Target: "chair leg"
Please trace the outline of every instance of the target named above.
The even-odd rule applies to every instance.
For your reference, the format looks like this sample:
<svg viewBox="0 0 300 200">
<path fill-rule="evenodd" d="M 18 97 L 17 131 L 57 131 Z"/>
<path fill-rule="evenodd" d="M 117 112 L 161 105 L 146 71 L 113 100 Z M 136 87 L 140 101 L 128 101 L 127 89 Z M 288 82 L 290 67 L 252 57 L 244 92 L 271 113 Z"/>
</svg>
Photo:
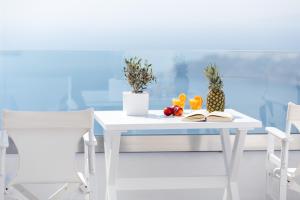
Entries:
<svg viewBox="0 0 300 200">
<path fill-rule="evenodd" d="M 287 198 L 287 178 L 286 174 L 282 173 L 280 179 L 280 186 L 279 193 L 280 191 L 279 197 L 280 195 L 280 200 L 286 200 Z"/>
<path fill-rule="evenodd" d="M 95 171 L 95 146 L 89 146 L 85 145 L 85 153 L 84 157 L 85 163 L 85 180 L 87 180 L 87 184 L 89 188 L 89 192 L 88 199 L 91 200 L 96 200 L 97 198 L 97 181 Z"/>
<path fill-rule="evenodd" d="M 90 174 L 89 177 L 89 185 L 90 189 L 89 194 L 89 200 L 96 200 L 97 198 L 97 185 L 96 181 L 97 182 L 95 174 Z"/>
<path fill-rule="evenodd" d="M 87 184 L 89 189 L 89 193 L 88 198 L 90 200 L 96 200 L 97 198 L 97 181 L 95 171 L 96 165 L 95 161 L 96 157 L 95 151 L 95 147 L 97 144 L 97 142 L 94 136 L 94 133 L 92 128 L 89 132 L 89 138 L 87 143 L 85 143 L 85 149 L 84 147 L 85 155 L 84 153 L 85 167 L 85 180 L 87 180 Z"/>
<path fill-rule="evenodd" d="M 267 170 L 266 171 L 266 176 L 265 174 L 266 178 L 266 199 L 271 198 L 272 194 L 272 172 L 273 174 L 272 170 L 272 166 L 271 163 L 268 162 L 268 159 L 266 165 Z"/>
<path fill-rule="evenodd" d="M 281 161 L 280 178 L 280 200 L 286 200 L 287 198 L 287 177 L 288 159 L 288 152 L 289 146 L 288 142 L 284 141 L 282 141 Z"/>
<path fill-rule="evenodd" d="M 91 171 L 90 164 L 94 165 L 93 170 L 95 167 L 95 147 L 93 147 L 92 150 L 92 152 L 87 152 L 89 153 L 85 154 L 85 169 L 86 167 L 85 174 L 85 180 L 87 180 L 87 184 L 89 188 L 89 200 L 96 200 L 97 198 L 97 181 L 95 171 Z M 91 164 L 89 161 L 91 158 L 91 156 L 93 161 Z M 88 149 L 86 146 L 86 150 L 89 151 Z"/>
<path fill-rule="evenodd" d="M 66 183 L 61 187 L 47 199 L 50 200 L 80 200 L 78 199 L 83 200 L 81 199 L 87 200 L 88 193 L 89 192 L 82 188 L 81 189 L 82 184 L 74 183 Z"/>
<path fill-rule="evenodd" d="M 66 192 L 68 189 L 69 184 L 67 183 L 66 183 L 55 192 L 50 196 L 49 195 L 48 200 L 55 200 L 60 198 L 62 194 Z"/>
<path fill-rule="evenodd" d="M 84 146 L 84 175 L 87 181 L 89 178 L 89 158 L 88 151 L 88 147 L 85 143 Z"/>
<path fill-rule="evenodd" d="M 271 185 L 271 179 L 269 171 L 266 171 L 266 200 L 270 199 L 272 194 L 271 191 L 272 190 Z"/>
<path fill-rule="evenodd" d="M 270 159 L 270 155 L 274 154 L 274 137 L 270 134 L 268 134 L 268 143 L 267 150 L 266 167 L 266 198 L 267 200 L 271 198 L 272 198 L 272 181 L 273 165 L 269 159 Z"/>
</svg>

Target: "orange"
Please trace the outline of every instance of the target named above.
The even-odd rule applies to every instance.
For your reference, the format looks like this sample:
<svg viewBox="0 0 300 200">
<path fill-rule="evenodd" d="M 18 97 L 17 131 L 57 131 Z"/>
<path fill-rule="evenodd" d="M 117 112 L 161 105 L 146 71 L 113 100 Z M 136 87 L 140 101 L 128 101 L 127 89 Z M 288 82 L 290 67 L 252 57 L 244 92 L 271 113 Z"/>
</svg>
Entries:
<svg viewBox="0 0 300 200">
<path fill-rule="evenodd" d="M 195 110 L 199 109 L 199 101 L 195 99 L 190 99 L 189 101 L 190 105 L 190 109 Z"/>
<path fill-rule="evenodd" d="M 200 96 L 195 96 L 194 99 L 198 101 L 199 106 L 201 109 L 203 102 L 203 98 Z"/>
<path fill-rule="evenodd" d="M 194 99 L 198 100 L 202 100 L 202 97 L 200 96 L 195 96 Z"/>
<path fill-rule="evenodd" d="M 184 93 L 180 93 L 178 97 L 181 102 L 185 102 L 186 100 L 186 94 Z"/>
<path fill-rule="evenodd" d="M 172 104 L 173 106 L 176 105 L 182 108 L 184 108 L 185 103 L 183 102 L 179 99 L 173 98 L 172 100 Z"/>
</svg>

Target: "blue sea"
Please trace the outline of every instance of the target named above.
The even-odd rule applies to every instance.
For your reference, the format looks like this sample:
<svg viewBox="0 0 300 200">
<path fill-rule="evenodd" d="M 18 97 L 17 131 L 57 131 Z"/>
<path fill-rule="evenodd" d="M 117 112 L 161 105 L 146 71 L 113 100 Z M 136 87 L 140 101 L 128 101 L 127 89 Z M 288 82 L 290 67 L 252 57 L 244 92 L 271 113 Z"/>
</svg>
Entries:
<svg viewBox="0 0 300 200">
<path fill-rule="evenodd" d="M 290 101 L 300 104 L 300 52 L 252 51 L 210 51 L 200 50 L 178 51 L 159 50 L 159 51 L 151 50 L 147 51 L 0 51 L 0 109 L 49 111 L 58 110 L 74 110 L 92 107 L 98 110 L 122 109 L 122 91 L 130 89 L 123 77 L 124 58 L 136 56 L 146 59 L 153 64 L 153 70 L 158 79 L 157 83 L 149 86 L 148 90 L 151 96 L 150 103 L 150 109 L 162 109 L 171 104 L 171 99 L 184 91 L 191 98 L 196 95 L 206 97 L 208 84 L 203 72 L 206 65 L 212 63 L 218 66 L 223 77 L 226 97 L 226 107 L 235 109 L 262 121 L 264 126 L 276 126 L 284 130 L 287 104 Z M 182 132 L 178 133 L 199 134 L 205 133 L 200 131 L 192 131 Z M 264 129 L 257 129 L 251 133 L 264 133 Z M 96 132 L 101 135 L 102 129 L 96 126 Z M 144 132 L 137 132 L 136 135 Z M 165 132 L 171 135 L 172 132 Z"/>
</svg>

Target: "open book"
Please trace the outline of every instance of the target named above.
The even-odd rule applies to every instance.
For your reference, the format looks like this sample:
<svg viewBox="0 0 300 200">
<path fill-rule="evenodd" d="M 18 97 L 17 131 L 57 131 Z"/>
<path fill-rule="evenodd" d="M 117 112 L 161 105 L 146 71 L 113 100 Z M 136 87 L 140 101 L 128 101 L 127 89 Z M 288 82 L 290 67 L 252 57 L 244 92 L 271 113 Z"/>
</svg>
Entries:
<svg viewBox="0 0 300 200">
<path fill-rule="evenodd" d="M 201 121 L 216 122 L 229 122 L 233 121 L 233 115 L 227 112 L 214 111 L 214 112 L 209 113 L 208 111 L 204 110 L 196 110 L 198 111 L 193 111 L 193 112 L 183 117 L 183 120 L 186 121 L 190 121 L 197 122 Z"/>
</svg>

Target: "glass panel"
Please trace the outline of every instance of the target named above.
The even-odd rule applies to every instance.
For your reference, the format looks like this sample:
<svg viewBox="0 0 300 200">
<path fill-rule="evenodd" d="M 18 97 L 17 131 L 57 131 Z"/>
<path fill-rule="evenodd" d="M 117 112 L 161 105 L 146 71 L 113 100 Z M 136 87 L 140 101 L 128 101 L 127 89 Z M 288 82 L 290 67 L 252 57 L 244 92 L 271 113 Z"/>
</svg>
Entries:
<svg viewBox="0 0 300 200">
<path fill-rule="evenodd" d="M 171 99 L 183 91 L 190 97 L 197 95 L 206 96 L 208 84 L 203 74 L 204 67 L 210 63 L 216 63 L 219 67 L 224 80 L 227 108 L 233 108 L 258 119 L 262 120 L 264 126 L 274 126 L 284 129 L 286 108 L 289 101 L 300 103 L 300 52 L 227 51 L 152 51 L 0 51 L 0 108 L 20 110 L 73 110 L 93 107 L 98 110 L 122 109 L 122 91 L 130 90 L 123 76 L 124 58 L 134 56 L 144 58 L 153 64 L 154 71 L 158 78 L 158 83 L 150 85 L 149 90 L 151 96 L 150 105 L 151 109 L 161 109 L 171 104 Z M 181 133 L 197 134 L 205 132 L 193 131 L 177 131 Z M 264 129 L 257 129 L 252 133 L 263 133 Z M 97 132 L 101 132 L 98 126 Z M 174 132 L 165 132 L 169 134 Z"/>
</svg>

